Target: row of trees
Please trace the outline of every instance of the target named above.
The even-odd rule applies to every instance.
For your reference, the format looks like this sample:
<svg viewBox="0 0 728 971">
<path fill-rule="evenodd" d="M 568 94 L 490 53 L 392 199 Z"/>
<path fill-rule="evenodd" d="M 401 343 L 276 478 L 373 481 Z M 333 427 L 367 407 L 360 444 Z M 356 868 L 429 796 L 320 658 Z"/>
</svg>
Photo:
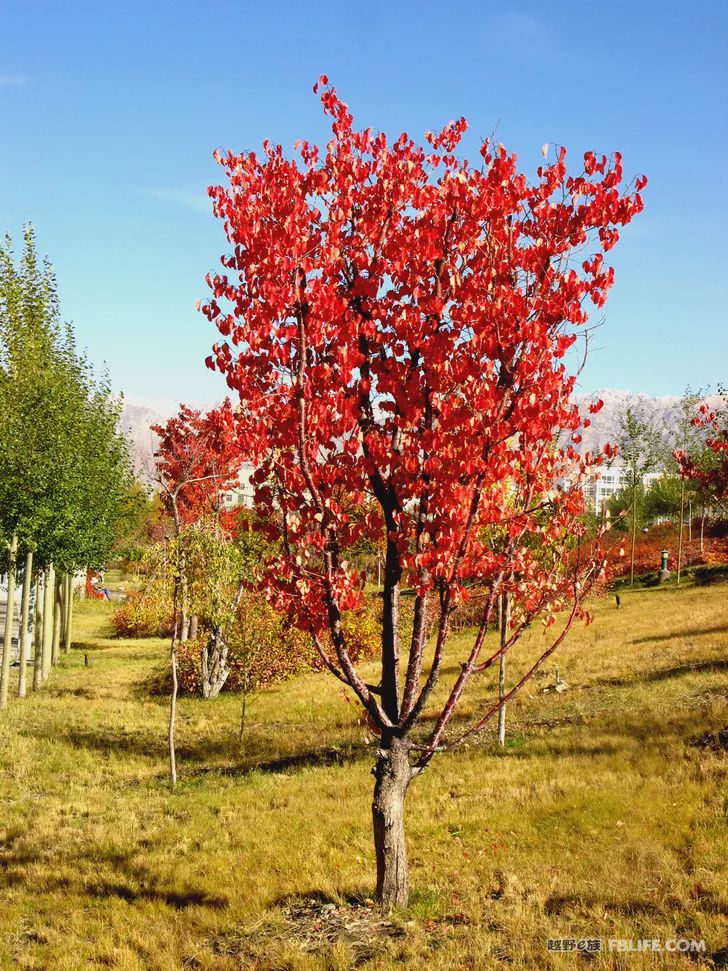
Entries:
<svg viewBox="0 0 728 971">
<path fill-rule="evenodd" d="M 725 507 L 719 486 L 721 458 L 715 448 L 715 429 L 720 421 L 721 408 L 714 413 L 704 404 L 702 395 L 688 391 L 680 401 L 674 422 L 667 427 L 660 425 L 638 406 L 626 408 L 621 418 L 618 442 L 620 461 L 626 472 L 626 484 L 605 505 L 603 512 L 618 529 L 628 530 L 630 534 L 630 582 L 634 583 L 636 538 L 639 530 L 658 522 L 669 520 L 678 523 L 677 578 L 679 584 L 681 572 L 686 524 L 691 539 L 693 518 L 698 518 L 701 553 L 706 518 L 710 512 L 722 514 Z M 659 476 L 647 485 L 644 478 L 654 472 Z"/>
<path fill-rule="evenodd" d="M 131 482 L 126 442 L 118 431 L 120 402 L 112 395 L 107 376 L 96 377 L 86 357 L 77 348 L 72 326 L 62 322 L 55 278 L 50 263 L 38 258 L 32 227 L 25 228 L 22 252 L 17 259 L 9 236 L 0 245 L 0 546 L 3 568 L 8 580 L 0 687 L 0 708 L 8 701 L 15 592 L 20 583 L 23 589 L 19 630 L 19 695 L 26 691 L 27 634 L 32 590 L 35 594 L 35 627 L 34 688 L 46 680 L 60 643 L 70 648 L 73 577 L 79 571 L 102 566 L 113 544 L 118 520 Z"/>
</svg>

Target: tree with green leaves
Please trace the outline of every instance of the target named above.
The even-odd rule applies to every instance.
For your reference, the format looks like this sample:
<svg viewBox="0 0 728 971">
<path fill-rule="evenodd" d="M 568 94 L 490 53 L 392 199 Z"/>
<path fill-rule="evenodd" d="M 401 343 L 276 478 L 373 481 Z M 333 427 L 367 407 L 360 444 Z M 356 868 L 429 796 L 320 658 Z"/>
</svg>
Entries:
<svg viewBox="0 0 728 971">
<path fill-rule="evenodd" d="M 640 497 L 644 495 L 644 478 L 647 473 L 654 470 L 659 462 L 661 450 L 661 437 L 653 421 L 639 410 L 629 405 L 622 416 L 618 441 L 620 455 L 627 475 L 627 483 L 623 492 L 624 498 L 628 498 L 631 524 L 630 585 L 634 584 L 635 548 L 638 525 L 638 508 Z"/>
<path fill-rule="evenodd" d="M 43 675 L 48 673 L 48 657 L 58 656 L 61 642 L 67 650 L 71 640 L 71 604 L 69 575 L 79 570 L 102 565 L 114 541 L 121 502 L 130 478 L 127 444 L 117 429 L 121 403 L 113 396 L 107 376 L 97 379 L 86 357 L 78 351 L 71 325 L 62 323 L 55 279 L 50 263 L 38 259 L 32 227 L 25 228 L 22 254 L 16 259 L 9 236 L 0 245 L 0 539 L 3 547 L 20 550 L 24 569 L 44 578 L 44 630 L 51 632 L 40 639 L 34 662 Z M 10 650 L 4 652 L 0 690 L 0 707 L 7 695 Z M 30 597 L 24 598 L 19 637 L 21 654 L 25 645 Z M 53 588 L 53 575 L 58 576 L 58 592 Z M 38 677 L 34 671 L 33 685 L 37 687 Z M 12 610 L 6 612 L 12 624 Z"/>
</svg>

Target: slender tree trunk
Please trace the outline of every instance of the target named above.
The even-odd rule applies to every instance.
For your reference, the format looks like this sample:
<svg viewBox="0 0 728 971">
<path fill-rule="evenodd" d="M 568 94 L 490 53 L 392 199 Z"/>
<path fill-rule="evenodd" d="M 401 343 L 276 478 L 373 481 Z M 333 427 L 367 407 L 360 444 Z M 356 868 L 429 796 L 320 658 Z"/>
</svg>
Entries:
<svg viewBox="0 0 728 971">
<path fill-rule="evenodd" d="M 38 572 L 36 583 L 34 626 L 33 691 L 40 690 L 42 682 L 42 664 L 44 615 L 45 573 Z"/>
<path fill-rule="evenodd" d="M 177 651 L 177 642 L 179 627 L 179 619 L 175 608 L 175 618 L 170 650 L 170 665 L 172 685 L 170 700 L 168 738 L 170 777 L 172 787 L 176 786 L 177 777 L 176 762 L 175 739 L 176 706 L 178 690 Z"/>
<path fill-rule="evenodd" d="M 51 653 L 51 661 L 54 666 L 58 663 L 60 654 L 62 613 L 63 609 L 62 594 L 62 575 L 56 575 L 54 586 L 54 603 L 52 644 Z"/>
<path fill-rule="evenodd" d="M 5 708 L 8 700 L 10 669 L 10 658 L 12 647 L 12 637 L 14 618 L 14 601 L 16 574 L 17 536 L 13 535 L 9 549 L 8 566 L 8 585 L 2 659 L 0 675 L 0 709 Z M 22 635 L 19 640 L 22 646 Z"/>
<path fill-rule="evenodd" d="M 685 480 L 683 476 L 681 480 L 680 509 L 680 521 L 678 543 L 677 566 L 677 575 L 676 580 L 678 586 L 681 578 L 682 556 L 684 525 L 685 495 Z"/>
<path fill-rule="evenodd" d="M 246 724 L 248 687 L 248 673 L 246 668 L 243 677 L 243 684 L 241 710 L 239 733 L 239 742 L 242 743 L 244 736 Z"/>
<path fill-rule="evenodd" d="M 637 517 L 637 491 L 636 484 L 633 484 L 633 491 L 632 514 L 631 560 L 630 558 L 630 586 L 634 585 L 635 563 L 635 551 L 636 539 Z"/>
<path fill-rule="evenodd" d="M 700 539 L 700 552 L 702 557 L 704 550 L 704 529 L 706 514 L 705 506 L 702 504 L 701 509 Z"/>
<path fill-rule="evenodd" d="M 63 643 L 63 649 L 66 654 L 70 653 L 72 642 L 73 605 L 74 585 L 74 577 L 73 573 L 68 573 L 66 580 L 65 617 Z"/>
<path fill-rule="evenodd" d="M 63 646 L 65 642 L 65 633 L 67 618 L 67 575 L 64 571 L 59 580 L 60 623 L 59 652 L 63 650 Z"/>
<path fill-rule="evenodd" d="M 510 606 L 507 592 L 501 595 L 502 607 L 501 612 L 500 645 L 502 649 L 508 641 L 508 629 L 510 617 Z M 502 703 L 499 710 L 498 729 L 498 740 L 500 747 L 505 747 L 506 705 Z M 500 659 L 499 684 L 499 701 L 503 699 L 506 693 L 505 686 L 506 662 L 505 652 Z"/>
<path fill-rule="evenodd" d="M 172 685 L 169 716 L 168 741 L 171 785 L 175 788 L 177 779 L 175 741 L 176 709 L 178 691 L 177 642 L 186 640 L 187 628 L 187 596 L 186 563 L 183 546 L 180 542 L 181 527 L 177 505 L 177 494 L 172 492 L 171 497 L 172 512 L 175 526 L 177 565 L 174 577 L 173 608 L 173 630 L 170 648 L 170 666 Z"/>
<path fill-rule="evenodd" d="M 55 571 L 51 562 L 46 572 L 44 593 L 42 647 L 42 679 L 45 683 L 49 678 L 52 658 L 53 614 L 53 604 L 55 592 Z"/>
<path fill-rule="evenodd" d="M 27 658 L 29 642 L 28 637 L 28 630 L 30 598 L 32 586 L 33 552 L 30 548 L 26 554 L 25 572 L 23 585 L 19 631 L 19 666 L 18 697 L 25 697 L 27 688 Z"/>
<path fill-rule="evenodd" d="M 383 741 L 373 773 L 376 778 L 372 808 L 374 838 L 377 872 L 376 896 L 380 905 L 387 910 L 407 906 L 409 885 L 405 838 L 404 813 L 405 796 L 412 777 L 406 740 L 392 737 Z"/>
<path fill-rule="evenodd" d="M 198 623 L 199 623 L 197 614 L 193 614 L 190 618 L 189 625 L 189 639 L 193 641 L 197 639 L 198 631 Z"/>
</svg>

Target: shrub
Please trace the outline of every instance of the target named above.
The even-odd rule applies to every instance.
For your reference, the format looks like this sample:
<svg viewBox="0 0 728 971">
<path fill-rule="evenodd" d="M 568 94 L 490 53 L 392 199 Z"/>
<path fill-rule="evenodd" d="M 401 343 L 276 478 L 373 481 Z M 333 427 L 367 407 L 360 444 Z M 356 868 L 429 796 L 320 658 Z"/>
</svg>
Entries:
<svg viewBox="0 0 728 971">
<path fill-rule="evenodd" d="M 255 692 L 268 685 L 283 681 L 295 675 L 320 670 L 323 665 L 308 634 L 291 626 L 256 592 L 245 593 L 241 600 L 236 620 L 227 637 L 228 651 L 227 664 L 229 675 L 222 690 Z M 379 646 L 379 632 L 374 618 L 370 612 L 364 611 L 359 614 L 346 613 L 342 620 L 352 658 L 356 661 L 367 660 L 377 653 Z M 201 672 L 201 654 L 207 634 L 203 634 L 198 640 L 179 643 L 177 653 L 179 689 L 181 693 L 196 694 L 200 692 Z"/>
<path fill-rule="evenodd" d="M 146 637 L 171 637 L 173 626 L 173 614 L 171 602 L 167 602 L 166 598 L 150 596 L 147 591 L 132 590 L 122 604 L 116 609 L 111 618 L 111 623 L 117 636 L 133 638 Z"/>
</svg>

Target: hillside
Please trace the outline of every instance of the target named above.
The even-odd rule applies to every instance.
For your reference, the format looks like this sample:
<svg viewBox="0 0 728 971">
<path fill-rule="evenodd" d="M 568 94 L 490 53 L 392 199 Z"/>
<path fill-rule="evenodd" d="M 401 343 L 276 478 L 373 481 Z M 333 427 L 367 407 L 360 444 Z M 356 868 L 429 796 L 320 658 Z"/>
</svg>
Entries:
<svg viewBox="0 0 728 971">
<path fill-rule="evenodd" d="M 150 482 L 154 472 L 154 461 L 153 454 L 156 447 L 156 437 L 149 427 L 153 424 L 157 424 L 166 420 L 166 416 L 143 404 L 131 402 L 127 400 L 124 404 L 120 424 L 120 428 L 129 441 L 131 458 L 135 472 L 142 482 Z"/>
<path fill-rule="evenodd" d="M 580 451 L 587 452 L 616 441 L 619 435 L 620 418 L 629 405 L 644 414 L 667 431 L 676 425 L 680 398 L 676 396 L 652 397 L 641 393 L 615 389 L 603 389 L 590 394 L 576 394 L 575 399 L 585 413 L 587 404 L 601 397 L 605 405 L 599 413 L 591 417 L 592 425 L 584 431 Z M 162 422 L 168 417 L 142 403 L 126 402 L 124 408 L 121 425 L 130 440 L 133 463 L 137 474 L 144 480 L 148 481 L 154 472 L 153 453 L 155 445 L 155 437 L 150 431 L 150 424 Z M 708 400 L 717 404 L 718 396 L 712 396 Z"/>
</svg>

